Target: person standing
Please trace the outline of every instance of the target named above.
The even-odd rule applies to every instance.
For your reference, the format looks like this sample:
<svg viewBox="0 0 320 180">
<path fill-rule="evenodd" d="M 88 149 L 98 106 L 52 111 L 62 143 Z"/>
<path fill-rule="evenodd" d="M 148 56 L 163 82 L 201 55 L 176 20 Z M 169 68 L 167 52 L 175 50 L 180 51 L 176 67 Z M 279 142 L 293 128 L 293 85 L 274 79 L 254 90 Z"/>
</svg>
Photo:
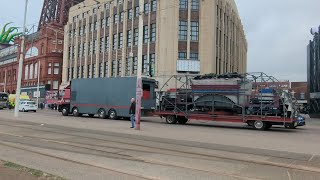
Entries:
<svg viewBox="0 0 320 180">
<path fill-rule="evenodd" d="M 131 100 L 131 105 L 129 111 L 131 123 L 131 128 L 134 128 L 135 126 L 135 119 L 136 105 L 135 100 L 133 97 Z"/>
</svg>

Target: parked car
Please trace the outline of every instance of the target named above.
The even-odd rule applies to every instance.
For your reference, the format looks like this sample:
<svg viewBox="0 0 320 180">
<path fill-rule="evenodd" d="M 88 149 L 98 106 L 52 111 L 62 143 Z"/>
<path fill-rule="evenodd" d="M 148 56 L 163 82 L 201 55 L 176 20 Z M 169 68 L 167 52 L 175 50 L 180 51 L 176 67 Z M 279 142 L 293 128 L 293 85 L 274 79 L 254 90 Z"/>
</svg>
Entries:
<svg viewBox="0 0 320 180">
<path fill-rule="evenodd" d="M 38 107 L 37 106 L 35 102 L 33 101 L 23 100 L 22 102 L 21 100 L 19 107 L 19 111 L 26 112 L 27 112 L 31 111 L 36 112 Z"/>
</svg>

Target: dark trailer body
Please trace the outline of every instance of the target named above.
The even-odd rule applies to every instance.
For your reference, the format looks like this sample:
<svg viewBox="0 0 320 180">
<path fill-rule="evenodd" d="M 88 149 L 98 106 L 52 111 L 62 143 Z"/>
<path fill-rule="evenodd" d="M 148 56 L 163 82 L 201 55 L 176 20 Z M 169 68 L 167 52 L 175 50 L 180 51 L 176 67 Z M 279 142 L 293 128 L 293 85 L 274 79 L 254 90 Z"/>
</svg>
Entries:
<svg viewBox="0 0 320 180">
<path fill-rule="evenodd" d="M 108 117 L 111 119 L 116 119 L 120 117 L 129 117 L 129 107 L 131 98 L 136 98 L 136 77 L 119 77 L 115 78 L 107 78 L 85 79 L 76 79 L 72 80 L 71 85 L 71 96 L 70 107 L 69 112 L 76 116 L 80 116 L 83 114 L 87 114 L 91 116 L 98 114 L 100 118 L 104 118 Z M 154 110 L 156 105 L 155 86 L 155 80 L 151 79 L 143 78 L 142 83 L 143 95 L 141 105 L 141 114 L 143 115 L 148 112 Z"/>
</svg>

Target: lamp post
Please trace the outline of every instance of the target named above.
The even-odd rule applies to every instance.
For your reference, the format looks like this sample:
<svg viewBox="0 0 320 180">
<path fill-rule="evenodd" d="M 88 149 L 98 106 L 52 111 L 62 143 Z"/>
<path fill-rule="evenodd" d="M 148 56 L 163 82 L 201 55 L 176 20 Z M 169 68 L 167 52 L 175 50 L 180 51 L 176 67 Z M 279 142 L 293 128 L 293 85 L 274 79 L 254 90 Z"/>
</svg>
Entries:
<svg viewBox="0 0 320 180">
<path fill-rule="evenodd" d="M 20 55 L 19 62 L 18 76 L 17 83 L 17 88 L 16 93 L 15 104 L 14 117 L 18 117 L 19 115 L 19 108 L 20 100 L 21 88 L 22 70 L 24 55 L 25 44 L 26 26 L 27 9 L 28 7 L 28 0 L 25 0 L 25 9 L 24 16 L 23 31 L 21 39 Z"/>
<path fill-rule="evenodd" d="M 142 90 L 142 66 L 143 40 L 143 24 L 144 6 L 144 0 L 139 0 L 139 28 L 138 49 L 138 62 L 137 73 L 136 92 L 136 105 L 135 124 L 135 128 L 136 130 L 140 130 L 140 126 L 141 108 L 141 99 L 143 91 Z"/>
</svg>

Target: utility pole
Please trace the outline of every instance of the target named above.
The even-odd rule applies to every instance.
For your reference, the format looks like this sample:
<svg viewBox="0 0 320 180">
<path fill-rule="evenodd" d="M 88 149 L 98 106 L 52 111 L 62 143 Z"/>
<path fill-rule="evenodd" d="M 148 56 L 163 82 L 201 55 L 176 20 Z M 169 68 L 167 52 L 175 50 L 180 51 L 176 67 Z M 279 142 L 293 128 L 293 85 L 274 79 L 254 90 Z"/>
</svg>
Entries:
<svg viewBox="0 0 320 180">
<path fill-rule="evenodd" d="M 19 108 L 20 100 L 21 88 L 22 70 L 24 55 L 25 44 L 26 26 L 27 9 L 28 7 L 28 0 L 25 0 L 25 9 L 24 16 L 23 31 L 21 39 L 20 55 L 19 62 L 18 77 L 17 82 L 17 86 L 15 102 L 15 106 L 14 117 L 18 117 L 19 115 Z"/>
<path fill-rule="evenodd" d="M 140 126 L 141 108 L 141 99 L 143 91 L 142 90 L 142 66 L 143 40 L 143 25 L 144 7 L 144 0 L 139 0 L 139 25 L 138 29 L 139 29 L 138 48 L 138 62 L 137 73 L 136 92 L 136 105 L 135 124 L 135 128 L 136 130 L 140 130 Z"/>
</svg>

